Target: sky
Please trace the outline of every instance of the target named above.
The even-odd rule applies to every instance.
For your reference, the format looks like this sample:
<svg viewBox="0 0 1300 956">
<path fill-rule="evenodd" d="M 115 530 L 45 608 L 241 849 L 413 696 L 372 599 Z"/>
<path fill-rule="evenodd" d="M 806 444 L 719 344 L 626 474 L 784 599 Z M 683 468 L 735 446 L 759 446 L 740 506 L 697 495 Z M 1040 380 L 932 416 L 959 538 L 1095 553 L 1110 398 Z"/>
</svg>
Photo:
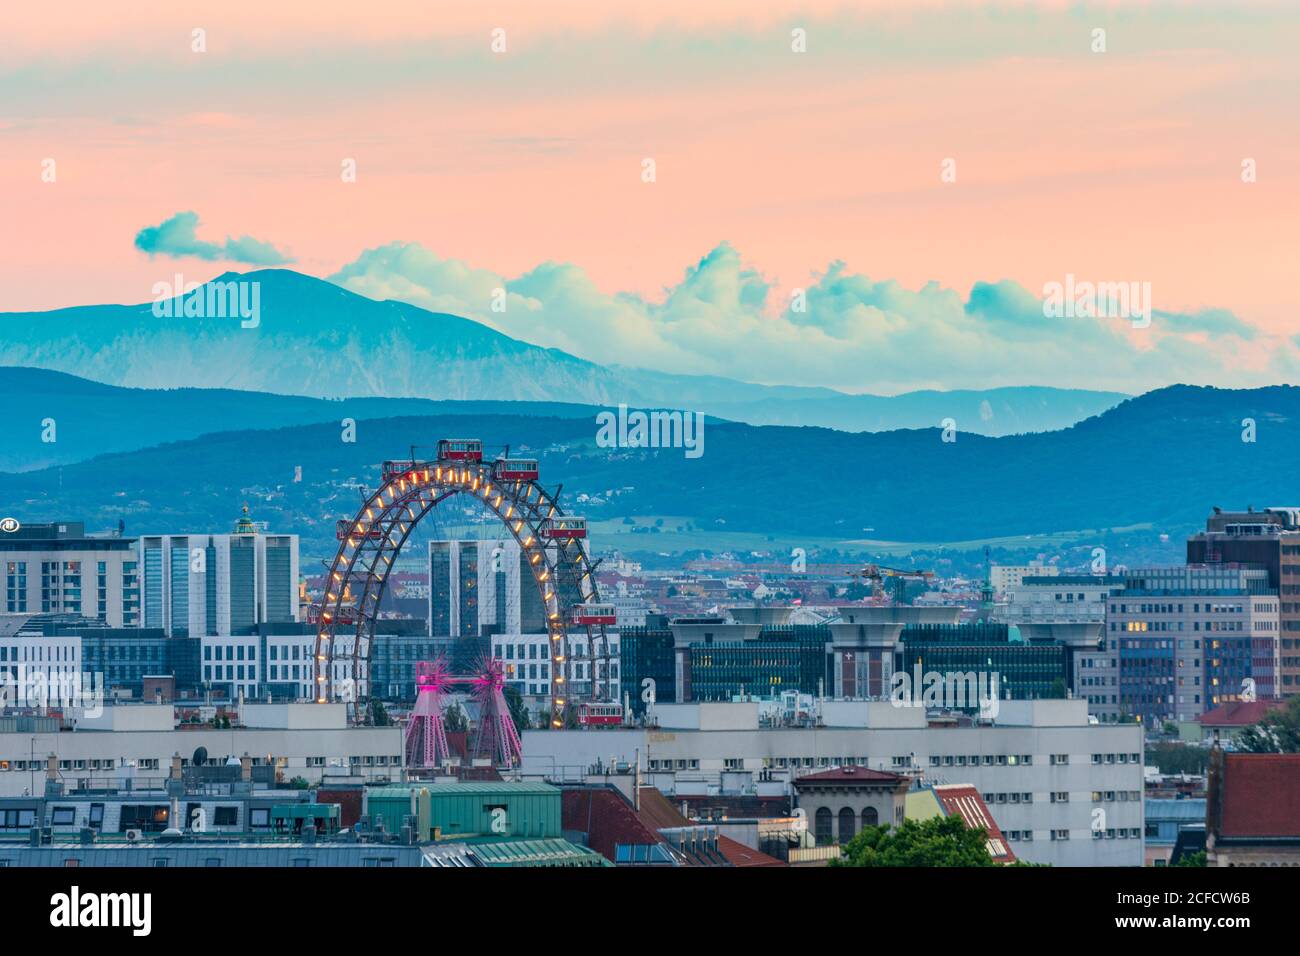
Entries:
<svg viewBox="0 0 1300 956">
<path fill-rule="evenodd" d="M 604 362 L 863 392 L 1032 384 L 1140 391 L 1177 381 L 1238 386 L 1294 381 L 1300 362 L 1297 278 L 1300 147 L 1300 7 L 1293 3 L 1068 4 L 739 2 L 578 3 L 234 2 L 77 4 L 60 17 L 32 4 L 4 4 L 0 21 L 0 312 L 150 300 L 152 286 L 178 272 L 197 282 L 228 270 L 283 266 L 334 280 L 357 292 L 465 314 L 526 340 Z M 1043 315 L 1044 287 L 1065 280 L 1149 283 L 1152 321 Z"/>
</svg>

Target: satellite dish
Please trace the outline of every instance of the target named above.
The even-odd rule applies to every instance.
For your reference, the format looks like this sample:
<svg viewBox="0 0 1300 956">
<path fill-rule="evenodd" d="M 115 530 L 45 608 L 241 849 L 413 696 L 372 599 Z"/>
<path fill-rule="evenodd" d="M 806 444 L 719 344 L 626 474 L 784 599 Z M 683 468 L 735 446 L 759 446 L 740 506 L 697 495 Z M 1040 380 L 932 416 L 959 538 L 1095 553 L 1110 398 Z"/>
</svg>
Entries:
<svg viewBox="0 0 1300 956">
<path fill-rule="evenodd" d="M 192 759 L 192 764 L 195 766 L 201 766 L 208 760 L 208 753 L 205 747 L 199 746 L 194 752 Z"/>
</svg>

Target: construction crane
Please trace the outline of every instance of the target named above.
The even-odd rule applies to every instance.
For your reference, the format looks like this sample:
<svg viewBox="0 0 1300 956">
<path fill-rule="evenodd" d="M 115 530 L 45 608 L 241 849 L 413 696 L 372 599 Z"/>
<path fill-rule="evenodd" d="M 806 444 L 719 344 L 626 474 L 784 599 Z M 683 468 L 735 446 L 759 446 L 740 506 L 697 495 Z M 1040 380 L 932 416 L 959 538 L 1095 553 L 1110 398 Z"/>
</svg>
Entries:
<svg viewBox="0 0 1300 956">
<path fill-rule="evenodd" d="M 880 598 L 885 597 L 885 582 L 889 580 L 893 584 L 891 597 L 898 601 L 900 590 L 905 590 L 907 582 L 921 582 L 928 586 L 936 576 L 932 570 L 903 569 L 875 564 L 868 564 L 852 576 L 871 582 L 873 589 L 873 596 Z"/>
</svg>

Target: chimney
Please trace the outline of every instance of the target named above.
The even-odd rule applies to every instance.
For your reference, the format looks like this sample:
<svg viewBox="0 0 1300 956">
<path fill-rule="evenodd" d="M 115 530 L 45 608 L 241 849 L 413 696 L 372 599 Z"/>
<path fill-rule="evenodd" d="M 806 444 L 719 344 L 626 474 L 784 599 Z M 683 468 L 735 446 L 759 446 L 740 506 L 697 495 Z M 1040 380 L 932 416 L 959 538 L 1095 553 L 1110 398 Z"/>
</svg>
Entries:
<svg viewBox="0 0 1300 956">
<path fill-rule="evenodd" d="M 173 780 L 180 780 L 182 777 L 182 760 L 178 752 L 172 756 L 171 763 L 170 778 Z"/>
<path fill-rule="evenodd" d="M 245 782 L 251 782 L 252 759 L 246 752 L 240 757 L 241 779 Z"/>
<path fill-rule="evenodd" d="M 58 763 L 57 756 L 51 752 L 46 759 L 46 778 L 48 782 L 55 782 L 58 778 Z"/>
</svg>

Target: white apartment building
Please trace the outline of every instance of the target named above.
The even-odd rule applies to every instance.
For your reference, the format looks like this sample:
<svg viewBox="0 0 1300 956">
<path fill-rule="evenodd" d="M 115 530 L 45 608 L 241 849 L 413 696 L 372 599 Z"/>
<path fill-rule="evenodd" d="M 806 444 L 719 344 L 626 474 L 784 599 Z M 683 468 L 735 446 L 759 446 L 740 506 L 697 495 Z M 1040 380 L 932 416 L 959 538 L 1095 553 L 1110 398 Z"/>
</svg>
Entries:
<svg viewBox="0 0 1300 956">
<path fill-rule="evenodd" d="M 1059 569 L 1055 566 L 1038 563 L 1026 565 L 991 565 L 989 570 L 990 582 L 996 594 L 1005 594 L 1012 589 L 1020 586 L 1024 578 L 1028 576 L 1043 577 L 1056 577 L 1059 573 Z"/>
<path fill-rule="evenodd" d="M 88 536 L 81 521 L 23 525 L 13 521 L 0 528 L 0 613 L 17 614 L 59 613 L 82 615 L 102 621 L 111 627 L 140 626 L 140 581 L 134 539 L 109 534 Z"/>
<path fill-rule="evenodd" d="M 349 727 L 344 704 L 244 704 L 241 713 L 241 725 L 229 730 L 195 729 L 177 730 L 172 705 L 138 704 L 106 706 L 99 718 L 78 720 L 76 733 L 53 730 L 21 731 L 0 723 L 0 797 L 42 792 L 48 756 L 53 755 L 61 777 L 71 783 L 99 780 L 121 785 L 122 780 L 152 781 L 155 785 L 168 771 L 173 755 L 180 754 L 186 765 L 199 746 L 206 749 L 209 763 L 221 764 L 247 756 L 260 765 L 270 760 L 283 770 L 286 779 L 299 775 L 314 785 L 326 774 L 350 773 L 366 778 L 399 778 L 403 762 L 403 733 L 401 727 Z"/>
<path fill-rule="evenodd" d="M 994 613 L 995 619 L 1009 624 L 1062 623 L 1103 623 L 1106 619 L 1107 601 L 1112 589 L 1123 586 L 1123 576 L 1109 575 L 1054 574 L 1041 576 L 1022 576 L 1021 582 L 1006 589 L 1006 603 L 998 606 Z"/>
<path fill-rule="evenodd" d="M 259 635 L 205 635 L 200 640 L 200 682 L 206 688 L 222 690 L 229 699 L 259 700 L 271 694 L 278 700 L 312 701 L 315 695 L 313 661 L 315 638 L 309 634 L 263 634 Z M 331 666 L 336 689 L 343 687 L 343 682 L 352 676 L 351 651 L 355 635 L 336 636 L 334 659 Z M 357 693 L 365 693 L 367 688 L 357 685 Z M 363 663 L 362 677 L 367 673 Z"/>
<path fill-rule="evenodd" d="M 1109 725 L 1089 723 L 1087 701 L 1077 700 L 1003 701 L 994 721 L 976 726 L 928 726 L 924 708 L 893 707 L 888 701 L 830 701 L 823 704 L 823 727 L 760 727 L 757 703 L 655 705 L 658 726 L 604 731 L 528 731 L 523 734 L 524 774 L 558 780 L 598 778 L 597 767 L 640 762 L 648 781 L 668 795 L 751 794 L 791 794 L 793 778 L 837 766 L 860 766 L 910 775 L 929 783 L 970 783 L 978 788 L 1019 859 L 1061 866 L 1142 866 L 1144 861 L 1143 732 L 1137 724 Z"/>
<path fill-rule="evenodd" d="M 547 634 L 508 634 L 492 636 L 491 654 L 504 663 L 506 683 L 516 686 L 528 705 L 546 708 L 550 707 L 550 640 Z M 593 677 L 599 682 L 602 700 L 621 701 L 619 634 L 610 631 L 609 636 L 609 661 L 605 661 L 605 651 L 598 641 L 594 649 L 588 641 L 585 632 L 570 634 L 570 658 L 569 693 L 579 700 L 589 696 Z"/>
</svg>

